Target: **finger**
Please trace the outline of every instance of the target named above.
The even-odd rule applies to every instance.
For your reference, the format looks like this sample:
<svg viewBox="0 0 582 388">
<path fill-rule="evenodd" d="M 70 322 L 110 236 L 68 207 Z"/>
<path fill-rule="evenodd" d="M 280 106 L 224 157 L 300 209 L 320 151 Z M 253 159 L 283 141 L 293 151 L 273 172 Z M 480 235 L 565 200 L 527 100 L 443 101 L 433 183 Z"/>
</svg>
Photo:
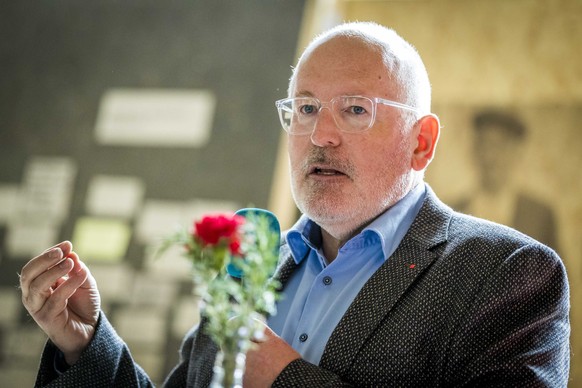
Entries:
<svg viewBox="0 0 582 388">
<path fill-rule="evenodd" d="M 29 285 L 22 288 L 23 294 L 22 299 L 24 305 L 31 314 L 33 314 L 42 308 L 47 298 L 50 297 L 53 292 L 53 286 L 57 285 L 62 282 L 63 277 L 67 275 L 71 271 L 74 266 L 73 260 L 69 258 L 66 258 L 55 266 L 44 272 L 31 281 Z"/>
<path fill-rule="evenodd" d="M 269 339 L 278 337 L 276 333 L 263 321 L 255 318 L 254 320 L 255 326 L 255 330 L 251 339 L 253 342 L 258 343 L 266 342 Z"/>
<path fill-rule="evenodd" d="M 28 292 L 29 284 L 42 273 L 51 268 L 63 260 L 72 250 L 72 244 L 68 241 L 64 241 L 44 251 L 43 253 L 29 261 L 23 268 L 20 275 L 20 285 L 23 292 Z"/>
<path fill-rule="evenodd" d="M 279 336 L 268 326 L 266 325 L 265 324 L 263 333 L 266 338 L 269 339 L 274 338 L 278 338 Z"/>
<path fill-rule="evenodd" d="M 73 262 L 74 264 L 72 271 L 71 270 L 72 274 L 76 274 L 80 271 L 87 268 L 81 261 L 77 253 L 73 251 L 71 251 L 68 256 Z"/>
<path fill-rule="evenodd" d="M 76 292 L 81 288 L 96 288 L 95 282 L 86 265 L 80 261 L 79 257 L 75 252 L 71 252 L 66 260 L 71 263 L 71 268 L 66 277 L 61 278 L 57 280 L 58 285 L 51 294 L 45 301 L 34 317 L 37 322 L 42 323 L 51 321 L 68 307 L 70 302 L 75 296 Z"/>
<path fill-rule="evenodd" d="M 69 257 L 74 261 L 74 266 L 69 276 L 75 276 L 83 278 L 84 280 L 80 286 L 82 288 L 96 288 L 96 283 L 89 269 L 80 259 L 76 252 L 70 252 Z"/>
<path fill-rule="evenodd" d="M 43 254 L 48 252 L 54 249 L 54 248 L 58 248 L 62 250 L 65 256 L 66 256 L 71 252 L 73 247 L 71 242 L 66 240 L 65 240 L 47 249 L 43 252 Z"/>
<path fill-rule="evenodd" d="M 55 314 L 67 306 L 67 300 L 71 298 L 79 288 L 81 288 L 87 283 L 87 279 L 90 275 L 83 263 L 81 263 L 78 269 L 73 268 L 70 272 L 66 280 L 62 281 L 54 291 L 50 297 L 50 301 L 46 303 L 44 307 L 51 309 L 56 309 Z"/>
<path fill-rule="evenodd" d="M 75 264 L 72 271 L 72 275 L 84 280 L 81 283 L 80 288 L 89 289 L 93 288 L 97 288 L 96 282 L 88 267 L 81 261 L 76 253 L 72 252 L 69 257 L 71 257 Z"/>
<path fill-rule="evenodd" d="M 57 279 L 53 285 L 51 286 L 53 290 L 54 289 L 58 288 L 66 279 L 65 277 L 60 277 L 62 278 Z"/>
</svg>

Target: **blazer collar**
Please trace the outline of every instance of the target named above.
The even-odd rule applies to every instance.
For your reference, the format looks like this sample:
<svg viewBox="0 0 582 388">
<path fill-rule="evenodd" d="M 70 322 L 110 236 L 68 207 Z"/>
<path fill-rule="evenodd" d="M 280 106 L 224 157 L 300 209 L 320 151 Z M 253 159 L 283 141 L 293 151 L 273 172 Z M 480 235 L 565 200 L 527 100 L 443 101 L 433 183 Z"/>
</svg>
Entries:
<svg viewBox="0 0 582 388">
<path fill-rule="evenodd" d="M 449 225 L 454 211 L 440 200 L 436 195 L 430 186 L 426 183 L 426 195 L 425 200 L 416 218 L 410 228 L 405 239 L 411 239 L 419 245 L 431 249 L 448 240 Z"/>
</svg>

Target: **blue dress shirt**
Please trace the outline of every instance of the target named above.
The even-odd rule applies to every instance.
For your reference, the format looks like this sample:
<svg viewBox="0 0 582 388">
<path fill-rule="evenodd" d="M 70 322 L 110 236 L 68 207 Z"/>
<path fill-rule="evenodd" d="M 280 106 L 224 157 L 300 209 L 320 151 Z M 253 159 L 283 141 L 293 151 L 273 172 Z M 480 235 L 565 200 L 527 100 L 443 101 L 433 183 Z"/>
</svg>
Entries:
<svg viewBox="0 0 582 388">
<path fill-rule="evenodd" d="M 298 267 L 288 281 L 282 294 L 282 298 L 277 304 L 277 314 L 268 318 L 268 325 L 297 351 L 305 360 L 314 364 L 318 364 L 332 332 L 362 287 L 380 266 L 392 255 L 408 230 L 421 207 L 425 196 L 425 184 L 419 184 L 402 199 L 341 247 L 335 260 L 329 264 L 323 256 L 320 227 L 304 216 L 288 231 L 287 240 Z"/>
</svg>

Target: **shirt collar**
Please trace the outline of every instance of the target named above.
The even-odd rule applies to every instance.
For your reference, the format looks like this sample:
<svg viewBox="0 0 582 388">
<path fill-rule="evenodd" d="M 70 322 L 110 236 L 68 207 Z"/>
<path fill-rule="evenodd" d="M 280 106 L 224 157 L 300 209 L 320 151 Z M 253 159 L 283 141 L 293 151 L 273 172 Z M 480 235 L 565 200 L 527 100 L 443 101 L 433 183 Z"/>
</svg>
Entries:
<svg viewBox="0 0 582 388">
<path fill-rule="evenodd" d="M 376 233 L 380 239 L 385 259 L 389 258 L 394 252 L 408 231 L 423 204 L 426 192 L 425 184 L 421 183 L 414 188 L 405 196 L 399 201 L 376 219 L 361 232 L 364 233 Z"/>
<path fill-rule="evenodd" d="M 321 228 L 306 216 L 303 214 L 293 227 L 288 231 L 286 239 L 293 254 L 294 261 L 298 264 L 305 258 L 311 249 L 316 250 L 321 246 Z"/>
<path fill-rule="evenodd" d="M 424 200 L 426 191 L 425 184 L 421 183 L 414 188 L 398 202 L 374 220 L 371 224 L 364 228 L 360 234 L 354 238 L 368 235 L 375 234 L 379 237 L 385 259 L 391 256 L 405 235 L 419 211 Z M 321 246 L 321 228 L 306 216 L 302 215 L 295 225 L 287 232 L 287 241 L 292 252 L 295 261 L 298 265 L 307 255 L 311 249 L 318 250 Z"/>
</svg>

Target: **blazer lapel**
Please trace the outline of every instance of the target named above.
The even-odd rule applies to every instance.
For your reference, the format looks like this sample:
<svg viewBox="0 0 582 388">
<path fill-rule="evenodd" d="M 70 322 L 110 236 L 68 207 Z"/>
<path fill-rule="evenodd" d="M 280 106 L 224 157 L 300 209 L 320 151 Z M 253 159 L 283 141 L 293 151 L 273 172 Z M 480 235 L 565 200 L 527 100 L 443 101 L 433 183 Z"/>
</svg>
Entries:
<svg viewBox="0 0 582 388">
<path fill-rule="evenodd" d="M 427 195 L 424 203 L 417 217 L 402 242 L 394 253 L 376 272 L 362 288 L 332 333 L 320 361 L 320 366 L 341 375 L 345 373 L 352 363 L 362 345 L 415 280 L 439 255 L 431 250 L 446 240 L 448 227 L 452 211 L 438 200 L 427 184 Z"/>
<path fill-rule="evenodd" d="M 282 264 L 278 266 L 277 270 L 273 276 L 273 280 L 279 282 L 278 291 L 282 291 L 284 286 L 293 272 L 297 267 L 295 261 L 290 254 L 282 261 Z"/>
<path fill-rule="evenodd" d="M 295 270 L 297 268 L 297 264 L 292 256 L 291 250 L 286 240 L 286 234 L 283 234 L 281 239 L 282 243 L 280 247 L 279 258 L 279 262 L 277 266 L 276 270 L 272 277 L 272 280 L 279 282 L 278 291 L 282 291 L 286 283 L 291 275 Z"/>
</svg>

